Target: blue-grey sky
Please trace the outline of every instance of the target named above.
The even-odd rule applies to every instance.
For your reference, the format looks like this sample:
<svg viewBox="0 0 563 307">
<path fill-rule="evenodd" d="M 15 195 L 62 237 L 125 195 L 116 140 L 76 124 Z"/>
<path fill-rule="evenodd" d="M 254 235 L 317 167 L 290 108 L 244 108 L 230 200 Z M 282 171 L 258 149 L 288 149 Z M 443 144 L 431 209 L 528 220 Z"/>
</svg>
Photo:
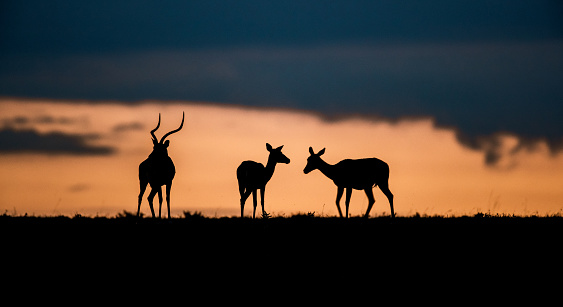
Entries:
<svg viewBox="0 0 563 307">
<path fill-rule="evenodd" d="M 432 116 L 437 124 L 457 128 L 459 140 L 467 146 L 481 148 L 481 138 L 489 138 L 499 132 L 513 133 L 521 137 L 523 148 L 532 140 L 546 140 L 554 151 L 563 147 L 563 1 L 533 1 L 468 1 L 183 1 L 65 1 L 3 1 L 0 5 L 0 96 L 66 99 L 138 101 L 147 100 L 192 100 L 270 107 L 287 107 L 317 111 L 330 116 L 357 114 L 395 119 L 407 116 Z M 494 153 L 489 162 L 495 162 Z"/>
</svg>

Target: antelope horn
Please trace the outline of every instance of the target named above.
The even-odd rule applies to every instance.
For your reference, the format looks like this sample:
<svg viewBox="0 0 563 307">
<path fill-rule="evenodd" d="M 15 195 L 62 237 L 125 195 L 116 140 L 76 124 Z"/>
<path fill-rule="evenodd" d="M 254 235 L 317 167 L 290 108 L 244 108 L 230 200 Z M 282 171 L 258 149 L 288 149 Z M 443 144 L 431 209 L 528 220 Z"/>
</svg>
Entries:
<svg viewBox="0 0 563 307">
<path fill-rule="evenodd" d="M 151 136 L 152 134 L 152 139 L 155 141 L 157 141 L 157 139 L 154 133 L 160 126 L 161 117 L 159 112 L 159 120 L 157 125 L 154 129 L 150 131 Z"/>
<path fill-rule="evenodd" d="M 183 126 L 184 122 L 184 113 L 183 111 L 183 115 L 181 124 L 179 128 L 175 130 L 173 130 L 165 134 L 162 138 L 160 142 L 162 144 L 166 138 L 168 136 L 181 130 Z"/>
</svg>

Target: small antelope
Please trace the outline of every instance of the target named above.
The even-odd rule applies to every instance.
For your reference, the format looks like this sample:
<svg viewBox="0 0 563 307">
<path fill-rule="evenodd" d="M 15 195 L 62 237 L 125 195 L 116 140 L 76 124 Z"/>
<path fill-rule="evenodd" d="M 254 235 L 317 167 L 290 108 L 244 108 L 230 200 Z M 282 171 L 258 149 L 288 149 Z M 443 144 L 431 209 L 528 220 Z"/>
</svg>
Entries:
<svg viewBox="0 0 563 307">
<path fill-rule="evenodd" d="M 286 164 L 290 163 L 290 159 L 288 158 L 281 152 L 283 145 L 275 149 L 267 142 L 266 147 L 270 153 L 265 167 L 260 163 L 252 161 L 243 161 L 237 169 L 237 176 L 240 195 L 241 217 L 244 217 L 244 208 L 245 202 L 252 192 L 253 196 L 253 204 L 254 208 L 253 213 L 253 218 L 255 218 L 255 213 L 257 205 L 257 189 L 260 189 L 261 197 L 261 203 L 263 215 L 266 214 L 264 207 L 264 199 L 265 187 L 266 185 L 273 175 L 277 163 L 282 163 Z"/>
<path fill-rule="evenodd" d="M 372 188 L 378 185 L 388 199 L 390 204 L 391 216 L 394 217 L 393 199 L 393 195 L 388 187 L 389 169 L 388 164 L 383 161 L 376 158 L 358 159 L 359 160 L 346 159 L 341 161 L 334 165 L 330 165 L 319 157 L 325 153 L 324 148 L 315 154 L 311 146 L 309 148 L 310 157 L 307 160 L 307 164 L 304 170 L 305 174 L 317 169 L 334 182 L 338 189 L 336 199 L 336 205 L 341 218 L 343 216 L 340 206 L 340 202 L 344 189 L 346 189 L 346 217 L 348 217 L 349 205 L 352 192 L 352 189 L 360 190 L 364 190 L 367 196 L 369 203 L 365 215 L 366 219 L 375 201 Z"/>
<path fill-rule="evenodd" d="M 154 196 L 158 193 L 159 199 L 159 219 L 161 216 L 162 200 L 162 185 L 166 185 L 166 200 L 168 208 L 168 218 L 170 218 L 170 194 L 172 182 L 175 175 L 175 167 L 171 159 L 168 155 L 167 149 L 170 143 L 167 139 L 165 142 L 166 137 L 181 130 L 184 122 L 184 112 L 180 127 L 165 134 L 159 142 L 154 133 L 160 126 L 160 113 L 158 123 L 155 129 L 150 131 L 152 138 L 153 146 L 153 150 L 147 159 L 142 162 L 139 166 L 139 170 L 140 192 L 138 198 L 138 206 L 137 217 L 139 217 L 140 209 L 143 195 L 146 189 L 147 183 L 152 187 L 148 197 L 148 200 L 153 219 L 155 216 L 153 205 Z"/>
</svg>

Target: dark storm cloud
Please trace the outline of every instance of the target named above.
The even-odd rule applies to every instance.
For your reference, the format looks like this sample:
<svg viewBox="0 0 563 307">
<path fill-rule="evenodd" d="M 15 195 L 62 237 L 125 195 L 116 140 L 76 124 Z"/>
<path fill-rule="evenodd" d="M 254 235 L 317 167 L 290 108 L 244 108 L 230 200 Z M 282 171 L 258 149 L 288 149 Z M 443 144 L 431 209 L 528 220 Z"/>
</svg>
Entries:
<svg viewBox="0 0 563 307">
<path fill-rule="evenodd" d="M 40 92 L 58 92 L 59 98 L 78 98 L 103 99 L 110 97 L 125 101 L 152 99 L 213 101 L 258 106 L 287 107 L 319 111 L 329 116 L 339 117 L 354 114 L 374 115 L 394 119 L 410 116 L 432 116 L 438 125 L 456 128 L 462 143 L 476 149 L 481 149 L 472 140 L 500 132 L 513 133 L 525 139 L 545 139 L 554 150 L 561 148 L 563 105 L 563 58 L 563 41 L 556 42 L 421 44 L 330 46 L 305 48 L 254 48 L 206 51 L 170 51 L 109 55 L 84 56 L 81 60 L 62 58 L 45 63 L 37 72 L 19 76 L 27 81 L 21 87 L 21 95 L 29 94 L 34 89 Z M 0 88 L 15 90 L 19 84 L 11 79 L 17 72 L 0 76 Z M 45 82 L 42 75 L 52 76 Z"/>
<path fill-rule="evenodd" d="M 415 0 L 405 1 L 363 1 L 345 0 L 325 2 L 321 0 L 299 1 L 273 1 L 251 0 L 232 1 L 218 0 L 198 1 L 138 0 L 110 1 L 29 0 L 25 1 L 3 1 L 1 10 L 3 52 L 53 53 L 100 52 L 123 50 L 249 46 L 253 45 L 303 45 L 366 41 L 414 41 L 486 39 L 490 40 L 531 38 L 538 39 L 561 37 L 563 21 L 561 20 L 562 6 L 559 1 L 543 1 L 513 0 L 495 1 L 479 0 L 459 1 L 439 0 L 424 2 Z"/>
<path fill-rule="evenodd" d="M 114 148 L 106 146 L 99 146 L 89 145 L 88 141 L 92 139 L 96 139 L 97 135 L 88 135 L 68 134 L 60 132 L 40 133 L 34 130 L 16 130 L 9 128 L 5 128 L 0 131 L 0 153 L 35 153 L 57 155 L 63 154 L 76 155 L 108 155 L 115 152 Z"/>
<path fill-rule="evenodd" d="M 256 106 L 287 107 L 318 111 L 330 117 L 360 114 L 394 119 L 412 116 L 434 117 L 437 125 L 455 128 L 460 142 L 468 147 L 486 151 L 486 163 L 493 164 L 499 159 L 493 142 L 481 142 L 483 138 L 495 139 L 500 131 L 517 135 L 524 145 L 535 140 L 546 140 L 553 151 L 562 149 L 563 126 L 560 122 L 563 112 L 563 3 L 559 1 L 351 1 L 169 1 L 3 1 L 0 36 L 0 95 L 9 96 L 122 101 L 161 100 L 212 101 Z"/>
</svg>

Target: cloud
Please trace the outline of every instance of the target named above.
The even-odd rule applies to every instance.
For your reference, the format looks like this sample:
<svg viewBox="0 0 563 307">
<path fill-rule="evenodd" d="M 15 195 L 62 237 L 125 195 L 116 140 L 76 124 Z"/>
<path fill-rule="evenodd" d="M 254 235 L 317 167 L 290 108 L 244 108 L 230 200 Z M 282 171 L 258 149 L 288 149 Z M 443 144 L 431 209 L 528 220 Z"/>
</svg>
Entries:
<svg viewBox="0 0 563 307">
<path fill-rule="evenodd" d="M 437 126 L 458 129 L 463 145 L 473 145 L 477 139 L 503 132 L 516 135 L 523 140 L 545 140 L 552 151 L 557 152 L 563 148 L 563 127 L 560 123 L 563 113 L 563 86 L 563 40 L 541 41 L 505 42 L 347 44 L 339 45 L 276 47 L 254 47 L 196 50 L 161 50 L 48 57 L 31 61 L 24 56 L 0 56 L 0 62 L 8 63 L 0 73 L 0 95 L 47 97 L 67 99 L 116 100 L 127 103 L 150 100 L 163 101 L 210 101 L 250 106 L 291 108 L 319 112 L 329 118 L 360 114 L 393 120 L 412 117 L 433 117 Z M 486 160 L 495 163 L 494 154 Z"/>
<path fill-rule="evenodd" d="M 101 146 L 89 145 L 88 141 L 99 137 L 94 134 L 87 135 L 73 134 L 68 134 L 60 132 L 40 133 L 34 130 L 15 130 L 11 128 L 5 128 L 0 131 L 0 153 L 14 154 L 15 153 L 36 153 L 54 155 L 109 155 L 114 153 L 117 149 L 107 146 Z"/>
<path fill-rule="evenodd" d="M 492 135 L 486 136 L 479 136 L 477 137 L 469 136 L 458 131 L 456 134 L 456 139 L 463 145 L 469 148 L 482 151 L 484 152 L 484 163 L 489 166 L 494 166 L 498 165 L 501 159 L 506 155 L 506 151 L 503 151 L 503 145 L 502 141 L 503 135 L 499 134 Z"/>
<path fill-rule="evenodd" d="M 132 130 L 140 130 L 144 129 L 145 125 L 143 123 L 139 122 L 128 122 L 126 123 L 122 123 L 118 124 L 113 127 L 112 131 L 115 132 L 119 133 Z"/>
<path fill-rule="evenodd" d="M 441 0 L 429 5 L 415 1 L 335 1 L 328 5 L 323 1 L 285 1 L 272 3 L 250 0 L 233 3 L 210 1 L 197 2 L 137 1 L 132 12 L 130 3 L 79 3 L 63 0 L 64 5 L 50 5 L 34 0 L 33 4 L 14 1 L 3 10 L 0 61 L 0 96 L 92 100 L 143 101 L 147 100 L 206 101 L 269 107 L 287 107 L 321 112 L 327 115 L 367 114 L 392 119 L 415 116 L 435 118 L 436 125 L 458 128 L 464 144 L 475 145 L 477 139 L 503 132 L 517 135 L 522 140 L 545 140 L 553 152 L 563 149 L 563 127 L 560 123 L 563 113 L 563 33 L 562 4 L 556 1 L 466 1 L 462 3 Z M 488 161 L 495 161 L 494 155 L 489 155 Z"/>
<path fill-rule="evenodd" d="M 61 116 L 39 115 L 41 116 L 30 117 L 24 116 L 17 116 L 6 118 L 0 120 L 0 124 L 6 127 L 12 127 L 16 126 L 18 127 L 32 125 L 71 125 L 79 123 L 83 123 L 87 121 L 83 119 Z"/>
<path fill-rule="evenodd" d="M 77 183 L 79 184 L 74 184 L 68 187 L 67 190 L 68 191 L 73 193 L 77 193 L 85 191 L 90 189 L 91 187 L 90 185 L 82 183 Z"/>
<path fill-rule="evenodd" d="M 4 52 L 23 53 L 53 53 L 130 51 L 131 49 L 210 48 L 226 49 L 234 46 L 263 45 L 287 46 L 292 45 L 355 42 L 370 40 L 379 41 L 455 41 L 479 38 L 487 40 L 561 37 L 561 4 L 556 1 L 525 1 L 507 0 L 491 2 L 484 0 L 462 1 L 435 0 L 430 5 L 416 0 L 398 1 L 331 1 L 330 5 L 323 1 L 269 1 L 245 0 L 234 3 L 227 1 L 157 1 L 149 0 L 135 1 L 78 3 L 66 0 L 58 1 L 58 5 L 51 5 L 39 0 L 30 0 L 23 3 L 14 0 L 2 7 L 2 48 Z"/>
</svg>

